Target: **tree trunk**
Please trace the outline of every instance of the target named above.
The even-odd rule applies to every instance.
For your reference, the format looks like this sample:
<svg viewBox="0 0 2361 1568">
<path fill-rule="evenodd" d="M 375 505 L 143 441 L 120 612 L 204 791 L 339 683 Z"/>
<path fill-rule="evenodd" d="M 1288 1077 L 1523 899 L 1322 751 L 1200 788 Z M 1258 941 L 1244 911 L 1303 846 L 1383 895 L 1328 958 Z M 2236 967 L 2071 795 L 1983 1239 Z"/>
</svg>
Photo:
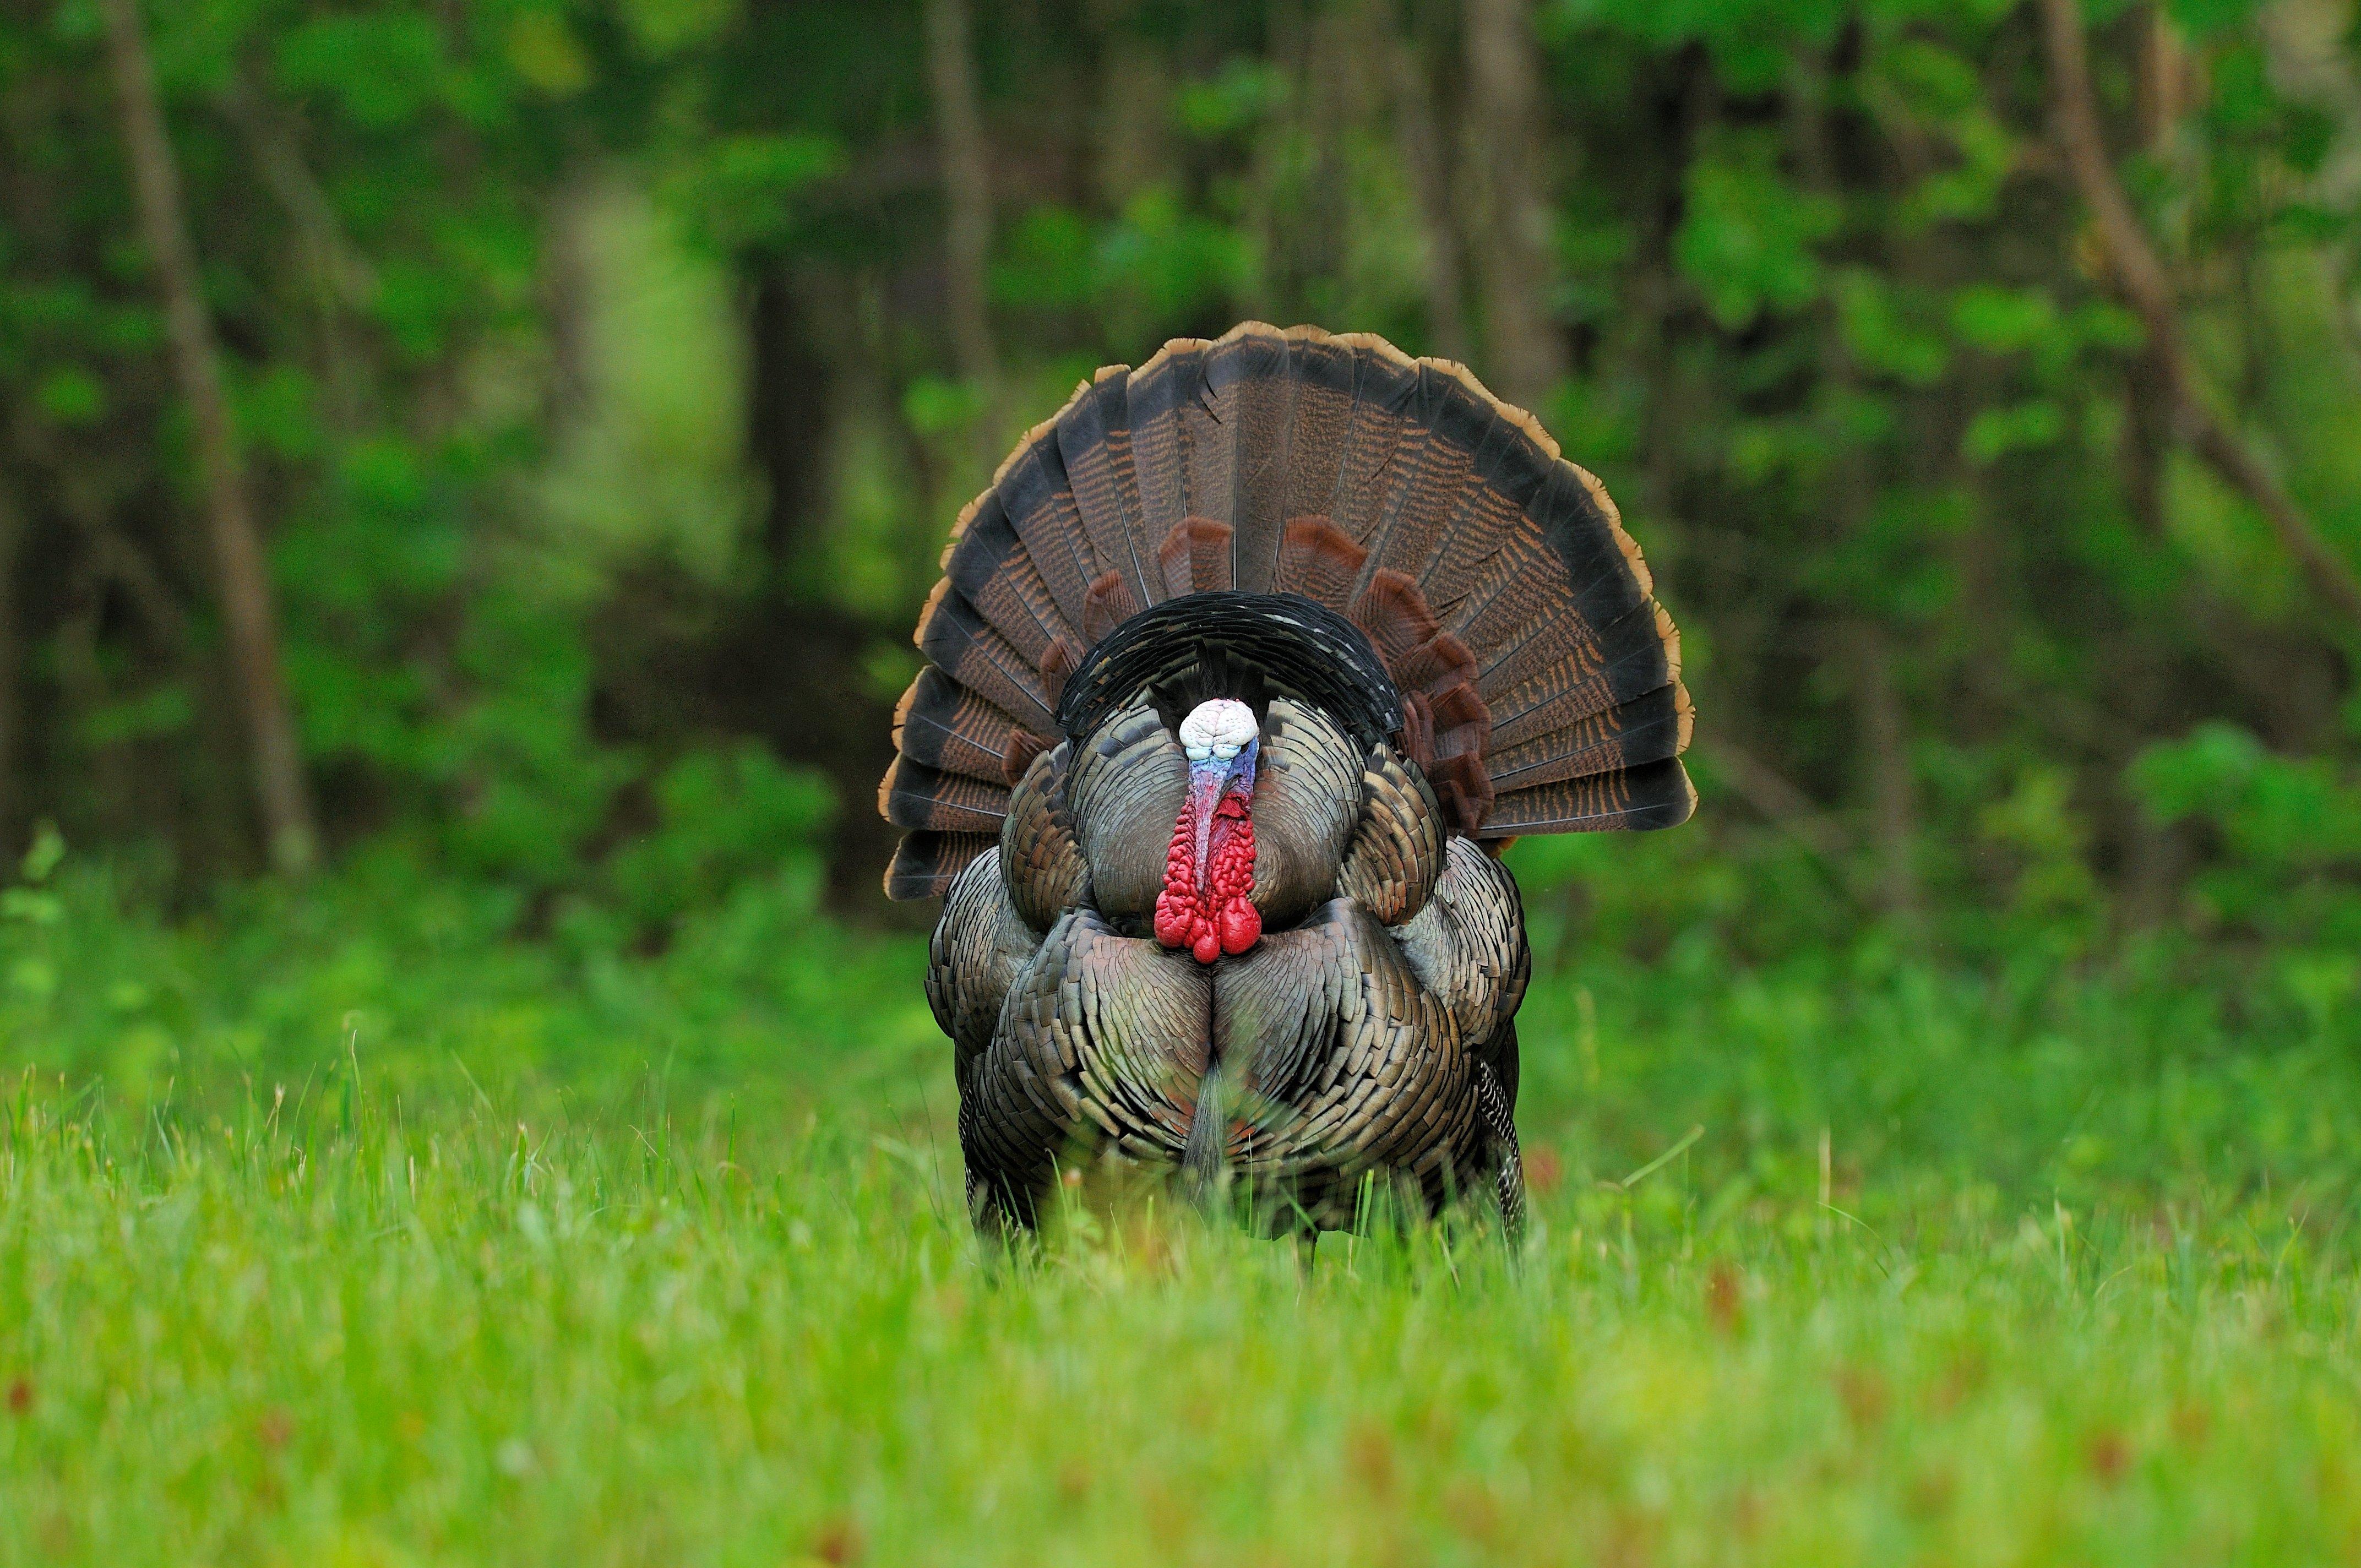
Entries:
<svg viewBox="0 0 2361 1568">
<path fill-rule="evenodd" d="M 991 239 L 991 192 L 987 151 L 974 71 L 967 0 L 926 0 L 928 66 L 936 111 L 938 145 L 946 209 L 946 305 L 958 372 L 979 398 L 983 415 L 976 422 L 976 434 L 983 459 L 990 465 L 999 458 L 999 364 L 988 313 L 987 273 Z"/>
<path fill-rule="evenodd" d="M 1855 640 L 1854 685 L 1872 812 L 1872 838 L 1878 858 L 1878 904 L 1886 916 L 1903 923 L 1916 920 L 1921 906 L 1916 861 L 1917 832 L 1914 775 L 1908 752 L 1906 718 L 1894 675 L 1891 646 L 1882 627 L 1863 622 Z"/>
<path fill-rule="evenodd" d="M 24 842 L 20 813 L 23 807 L 22 770 L 27 751 L 24 738 L 24 706 L 21 699 L 22 628 L 18 612 L 17 565 L 28 523 L 10 473 L 0 468 L 0 871 Z"/>
<path fill-rule="evenodd" d="M 1550 316 L 1548 302 L 1555 280 L 1541 167 L 1542 126 L 1539 47 L 1532 30 L 1532 0 L 1467 0 L 1464 17 L 1467 93 L 1466 117 L 1483 227 L 1473 242 L 1483 289 L 1485 359 L 1481 378 L 1509 402 L 1541 411 L 1567 367 L 1564 342 Z"/>
<path fill-rule="evenodd" d="M 1863 616 L 1838 656 L 1847 660 L 1871 815 L 1871 841 L 1877 857 L 1877 903 L 1887 917 L 1904 923 L 1915 922 L 1920 908 L 1916 862 L 1917 831 L 1914 774 L 1908 751 L 1907 717 L 1897 685 L 1888 629 L 1879 621 Z M 1798 59 L 1789 84 L 1791 135 L 1807 187 L 1834 200 L 1843 195 L 1828 104 L 1832 93 L 1826 61 L 1806 54 Z M 1828 507 L 1832 534 L 1844 547 L 1861 549 L 1881 484 L 1875 454 L 1858 436 L 1832 434 Z M 1835 407 L 1848 407 L 1860 399 L 1861 378 L 1831 301 L 1819 306 L 1820 369 Z"/>
<path fill-rule="evenodd" d="M 1422 51 L 1414 38 L 1401 38 L 1383 44 L 1392 77 L 1393 125 L 1399 154 L 1411 182 L 1423 228 L 1428 326 L 1433 351 L 1444 358 L 1464 362 L 1469 357 L 1461 241 L 1444 148 L 1448 142 L 1438 131 L 1432 83 Z"/>
<path fill-rule="evenodd" d="M 845 358 L 862 349 L 829 341 L 830 325 L 862 315 L 849 298 L 833 295 L 775 258 L 752 258 L 747 367 L 747 458 L 767 481 L 761 535 L 768 593 L 743 605 L 717 639 L 670 653 L 695 673 L 682 679 L 680 697 L 694 703 L 698 720 L 724 732 L 761 734 L 784 759 L 827 773 L 840 803 L 828 859 L 828 897 L 832 909 L 864 918 L 892 917 L 878 883 L 897 834 L 873 808 L 876 784 L 892 758 L 892 701 L 877 694 L 862 661 L 888 635 L 840 605 L 813 568 L 829 505 L 831 411 L 860 406 L 850 382 L 863 372 Z M 906 647 L 906 626 L 894 628 L 891 641 Z M 673 694 L 657 689 L 650 700 L 675 702 Z M 652 713 L 642 729 L 665 722 Z"/>
<path fill-rule="evenodd" d="M 121 128 L 132 173 L 140 229 L 163 295 L 174 371 L 192 414 L 235 683 L 248 733 L 255 793 L 272 864 L 283 872 L 302 873 L 316 858 L 317 838 L 296 729 L 282 683 L 276 614 L 264 554 L 253 519 L 247 478 L 224 389 L 213 326 L 202 298 L 198 268 L 186 228 L 178 170 L 165 128 L 136 0 L 103 0 L 113 68 L 121 102 Z"/>
<path fill-rule="evenodd" d="M 782 263 L 761 263 L 752 286 L 750 329 L 747 450 L 767 484 L 762 529 L 763 563 L 773 598 L 785 600 L 814 597 L 796 592 L 796 574 L 804 562 L 805 547 L 825 504 L 830 384 L 829 366 L 813 337 L 808 308 Z"/>
</svg>

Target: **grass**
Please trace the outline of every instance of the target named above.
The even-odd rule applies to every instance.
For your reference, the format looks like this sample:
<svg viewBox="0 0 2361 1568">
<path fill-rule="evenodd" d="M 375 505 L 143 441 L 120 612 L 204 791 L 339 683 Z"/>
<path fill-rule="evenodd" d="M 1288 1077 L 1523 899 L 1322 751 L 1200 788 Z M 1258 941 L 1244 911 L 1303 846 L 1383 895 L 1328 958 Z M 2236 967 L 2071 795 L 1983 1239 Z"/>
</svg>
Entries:
<svg viewBox="0 0 2361 1568">
<path fill-rule="evenodd" d="M 1971 1201 L 1916 1214 L 1907 1235 L 1774 1207 L 1702 1227 L 1675 1190 L 1557 1191 L 1519 1265 L 1474 1236 L 1328 1242 L 1308 1283 L 1284 1250 L 1148 1212 L 1074 1224 L 1031 1265 L 979 1259 L 925 1153 L 830 1131 L 751 1140 L 719 1124 L 668 1139 L 613 1124 L 522 1129 L 476 1106 L 291 1135 L 266 1113 L 117 1143 L 26 1094 L 0 1159 L 0 1553 L 20 1563 L 793 1562 L 1085 1563 L 2323 1562 L 2361 1543 L 2361 1426 L 2352 1260 L 2258 1204 L 2208 1213 L 1996 1215 Z"/>
<path fill-rule="evenodd" d="M 918 945 L 830 932 L 795 890 L 744 894 L 643 959 L 486 941 L 464 912 L 396 918 L 349 889 L 208 925 L 159 926 L 87 883 L 0 942 L 0 1037 L 21 1068 L 0 1125 L 0 1561 L 30 1563 L 2323 1563 L 2361 1555 L 2361 1290 L 2350 1230 L 2357 1058 L 2336 1019 L 2246 1014 L 2183 966 L 1973 978 L 1869 952 L 1737 967 L 1694 954 L 1567 959 L 1537 985 L 1527 1036 L 1538 1224 L 1516 1260 L 1478 1228 L 1326 1242 L 1308 1279 L 1290 1253 L 1148 1202 L 1075 1209 L 1035 1259 L 980 1255 L 959 1212 L 944 1056 L 914 997 Z"/>
</svg>

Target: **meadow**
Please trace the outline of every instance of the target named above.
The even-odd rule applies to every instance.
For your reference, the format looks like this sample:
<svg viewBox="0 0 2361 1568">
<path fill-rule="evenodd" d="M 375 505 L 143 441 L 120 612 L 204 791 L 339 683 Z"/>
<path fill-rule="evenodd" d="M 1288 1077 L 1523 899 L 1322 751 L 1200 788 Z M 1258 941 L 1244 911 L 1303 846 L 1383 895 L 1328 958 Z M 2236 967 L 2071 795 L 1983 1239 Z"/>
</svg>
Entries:
<svg viewBox="0 0 2361 1568">
<path fill-rule="evenodd" d="M 1971 970 L 1879 947 L 1755 962 L 1703 941 L 1650 955 L 1557 938 L 1553 903 L 1535 900 L 1544 970 L 1527 1012 L 1525 1124 L 1537 1223 L 1513 1253 L 1482 1221 L 1323 1241 L 1312 1266 L 1149 1193 L 1075 1192 L 1038 1253 L 980 1248 L 961 1212 L 947 1050 L 923 1009 L 916 938 L 848 934 L 816 911 L 808 873 L 746 884 L 645 954 L 507 937 L 498 898 L 389 891 L 383 865 L 167 925 L 98 871 L 69 865 L 7 893 L 0 975 L 12 1079 L 0 1143 L 0 1560 L 27 1563 L 1469 1563 L 2329 1562 L 2361 1547 L 2361 1295 L 2350 1228 L 2360 1080 L 2345 1016 L 2231 985 L 2185 951 Z"/>
</svg>

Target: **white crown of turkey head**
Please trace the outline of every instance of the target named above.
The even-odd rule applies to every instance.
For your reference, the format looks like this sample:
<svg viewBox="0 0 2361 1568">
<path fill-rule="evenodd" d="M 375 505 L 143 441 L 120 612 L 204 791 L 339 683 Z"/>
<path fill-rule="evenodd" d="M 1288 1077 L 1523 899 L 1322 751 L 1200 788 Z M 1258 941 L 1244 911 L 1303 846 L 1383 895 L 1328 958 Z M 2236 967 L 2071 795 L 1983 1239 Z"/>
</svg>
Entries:
<svg viewBox="0 0 2361 1568">
<path fill-rule="evenodd" d="M 1229 761 L 1258 737 L 1258 727 L 1249 706 L 1235 699 L 1213 699 L 1198 705 L 1180 723 L 1178 737 L 1190 762 Z"/>
</svg>

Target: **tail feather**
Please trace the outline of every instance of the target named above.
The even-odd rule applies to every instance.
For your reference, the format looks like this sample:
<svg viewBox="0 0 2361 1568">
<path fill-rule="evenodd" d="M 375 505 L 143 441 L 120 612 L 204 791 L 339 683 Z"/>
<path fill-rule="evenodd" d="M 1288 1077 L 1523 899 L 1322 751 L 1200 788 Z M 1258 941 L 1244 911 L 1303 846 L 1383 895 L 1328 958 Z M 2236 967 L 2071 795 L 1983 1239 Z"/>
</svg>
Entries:
<svg viewBox="0 0 2361 1568">
<path fill-rule="evenodd" d="M 1194 361 L 1194 392 L 1177 405 L 1176 422 L 1182 450 L 1180 506 L 1186 517 L 1206 519 L 1235 528 L 1237 478 L 1235 462 L 1235 385 L 1226 396 L 1212 383 L 1210 355 L 1201 355 Z"/>
<path fill-rule="evenodd" d="M 1464 639 L 1482 658 L 1489 681 L 1492 668 L 1506 655 L 1538 637 L 1564 641 L 1579 639 L 1589 628 L 1560 615 L 1566 596 L 1553 579 L 1564 570 L 1562 560 L 1535 532 L 1528 529 L 1505 534 L 1492 554 L 1470 571 L 1468 582 L 1457 587 L 1454 619 Z"/>
<path fill-rule="evenodd" d="M 1363 394 L 1356 408 L 1355 449 L 1339 477 L 1334 520 L 1351 540 L 1374 554 L 1378 551 L 1387 505 L 1403 470 L 1414 465 L 1429 433 L 1417 419 L 1417 400 L 1422 382 L 1415 365 L 1389 345 L 1364 363 Z"/>
<path fill-rule="evenodd" d="M 1230 524 L 1194 517 L 1176 526 L 1159 548 L 1159 556 L 1168 597 L 1180 597 L 1191 592 L 1224 590 L 1233 587 L 1235 530 Z"/>
<path fill-rule="evenodd" d="M 1668 618 L 1650 600 L 1600 637 L 1568 644 L 1559 638 L 1536 638 L 1479 676 L 1479 688 L 1492 693 L 1489 702 L 1505 743 L 1515 743 L 1540 730 L 1572 723 L 1672 683 L 1680 672 L 1677 634 L 1670 631 Z"/>
<path fill-rule="evenodd" d="M 1497 444 L 1477 455 L 1473 468 L 1476 481 L 1462 491 L 1456 511 L 1440 546 L 1421 574 L 1421 586 L 1433 602 L 1472 632 L 1477 611 L 1495 598 L 1513 562 L 1521 554 L 1533 558 L 1532 564 L 1543 571 L 1560 569 L 1544 558 L 1546 547 L 1520 529 L 1523 505 L 1498 471 L 1515 467 L 1502 460 L 1520 433 L 1504 420 L 1490 429 L 1487 440 Z"/>
<path fill-rule="evenodd" d="M 1495 802 L 1485 829 L 1488 838 L 1556 832 L 1652 829 L 1679 825 L 1693 814 L 1697 795 L 1676 757 L 1619 773 L 1606 773 L 1501 795 Z"/>
<path fill-rule="evenodd" d="M 1286 516 L 1287 479 L 1294 462 L 1296 406 L 1301 385 L 1293 360 L 1294 341 L 1288 334 L 1267 328 L 1234 334 L 1213 351 L 1208 380 L 1219 389 L 1221 416 L 1228 427 L 1232 502 L 1229 519 L 1234 528 L 1232 577 L 1237 590 L 1254 593 L 1273 592 Z"/>
<path fill-rule="evenodd" d="M 1442 492 L 1422 507 L 1391 557 L 1397 568 L 1411 575 L 1430 597 L 1453 604 L 1475 584 L 1474 563 L 1491 551 L 1519 516 L 1521 510 L 1498 491 L 1494 470 L 1520 433 L 1500 418 L 1497 406 L 1486 405 L 1471 419 L 1466 412 L 1466 399 L 1453 397 L 1446 389 L 1440 400 L 1442 444 L 1449 458 L 1433 475 Z M 1488 499 L 1495 503 L 1488 524 L 1483 516 Z M 1451 379 L 1436 370 L 1439 383 Z"/>
<path fill-rule="evenodd" d="M 1575 608 L 1587 625 L 1604 625 L 1653 597 L 1653 578 L 1633 539 L 1621 528 L 1620 514 L 1597 478 L 1574 464 L 1555 463 L 1527 510 L 1564 563 L 1565 580 L 1572 589 Z"/>
<path fill-rule="evenodd" d="M 1460 831 L 1484 836 L 1666 825 L 1686 817 L 1695 799 L 1678 759 L 1692 727 L 1675 629 L 1653 597 L 1653 579 L 1601 485 L 1561 455 L 1531 414 L 1499 402 L 1460 365 L 1408 357 L 1378 337 L 1246 323 L 1217 341 L 1174 340 L 1137 370 L 1104 369 L 1050 421 L 1030 432 L 960 523 L 917 639 L 934 666 L 910 689 L 896 721 L 900 762 L 882 795 L 888 816 L 916 830 L 888 879 L 897 897 L 939 890 L 987 838 L 1004 806 L 1008 769 L 1053 740 L 1059 696 L 1094 645 L 1131 617 L 1168 600 L 1220 589 L 1301 594 L 1357 623 L 1400 688 L 1403 749 L 1423 764 Z"/>
<path fill-rule="evenodd" d="M 1497 789 L 1510 792 L 1661 761 L 1679 755 L 1688 743 L 1694 713 L 1686 690 L 1677 682 L 1615 707 L 1592 715 L 1517 746 L 1499 746 L 1496 731 L 1484 761 Z"/>
<path fill-rule="evenodd" d="M 1038 653 L 1030 658 L 989 623 L 972 603 L 946 579 L 938 584 L 936 597 L 920 625 L 917 641 L 920 650 L 955 682 L 971 688 L 1041 735 L 1054 733 L 1054 708 L 1041 683 Z"/>
<path fill-rule="evenodd" d="M 1298 593 L 1343 613 L 1350 609 L 1348 595 L 1367 557 L 1367 551 L 1353 541 L 1324 514 L 1291 518 L 1284 531 L 1275 587 L 1278 591 Z"/>
<path fill-rule="evenodd" d="M 898 754 L 943 773 L 953 773 L 987 783 L 1004 782 L 1011 744 L 1021 729 L 1016 720 L 936 667 L 924 669 L 896 707 L 894 735 Z"/>
<path fill-rule="evenodd" d="M 1268 591 L 1289 591 L 1283 579 L 1290 531 L 1301 519 L 1334 517 L 1338 481 L 1353 454 L 1353 424 L 1361 361 L 1343 342 L 1300 327 L 1286 334 L 1295 364 L 1286 458 L 1273 477 L 1281 532 L 1273 543 L 1273 575 Z"/>
<path fill-rule="evenodd" d="M 1081 630 L 1086 645 L 1095 645 L 1117 627 L 1148 606 L 1139 598 L 1121 571 L 1108 570 L 1093 582 L 1086 596 Z"/>
<path fill-rule="evenodd" d="M 997 840 L 997 833 L 946 832 L 921 829 L 906 833 L 898 846 L 884 880 L 888 896 L 901 901 L 941 894 L 959 872 Z"/>
<path fill-rule="evenodd" d="M 1053 433 L 1042 432 L 1010 466 L 996 488 L 977 499 L 977 518 L 1000 510 L 1021 539 L 1037 573 L 1056 605 L 1069 631 L 1079 625 L 1086 589 L 1100 569 L 1067 477 Z"/>
<path fill-rule="evenodd" d="M 903 755 L 894 762 L 880 786 L 880 807 L 885 817 L 898 827 L 940 831 L 997 834 L 1011 793 L 1008 788 L 964 776 L 940 773 Z"/>
<path fill-rule="evenodd" d="M 1444 407 L 1447 380 L 1432 367 L 1421 366 L 1411 379 L 1404 414 L 1413 425 L 1407 440 L 1398 446 L 1387 466 L 1390 479 L 1376 507 L 1370 532 L 1360 539 L 1372 554 L 1363 581 L 1378 570 L 1391 570 L 1420 579 L 1437 545 L 1446 520 L 1443 512 L 1472 473 L 1471 455 L 1435 427 Z"/>
<path fill-rule="evenodd" d="M 1049 644 L 1070 629 L 1070 623 L 1003 508 L 978 508 L 957 543 L 946 554 L 944 572 L 952 590 L 1036 665 Z"/>
<path fill-rule="evenodd" d="M 1202 387 L 1204 344 L 1198 340 L 1176 340 L 1119 383 L 1127 422 L 1129 456 L 1136 475 L 1142 534 L 1159 543 L 1192 515 L 1185 468 L 1190 445 L 1182 432 L 1183 406 L 1194 406 Z M 1142 597 L 1143 607 L 1157 600 Z"/>
<path fill-rule="evenodd" d="M 1143 606 L 1160 598 L 1154 577 L 1153 542 L 1162 535 L 1140 516 L 1145 489 L 1136 471 L 1124 376 L 1105 375 L 1080 391 L 1055 426 L 1058 446 L 1079 515 L 1100 572 L 1117 571 Z"/>
</svg>

